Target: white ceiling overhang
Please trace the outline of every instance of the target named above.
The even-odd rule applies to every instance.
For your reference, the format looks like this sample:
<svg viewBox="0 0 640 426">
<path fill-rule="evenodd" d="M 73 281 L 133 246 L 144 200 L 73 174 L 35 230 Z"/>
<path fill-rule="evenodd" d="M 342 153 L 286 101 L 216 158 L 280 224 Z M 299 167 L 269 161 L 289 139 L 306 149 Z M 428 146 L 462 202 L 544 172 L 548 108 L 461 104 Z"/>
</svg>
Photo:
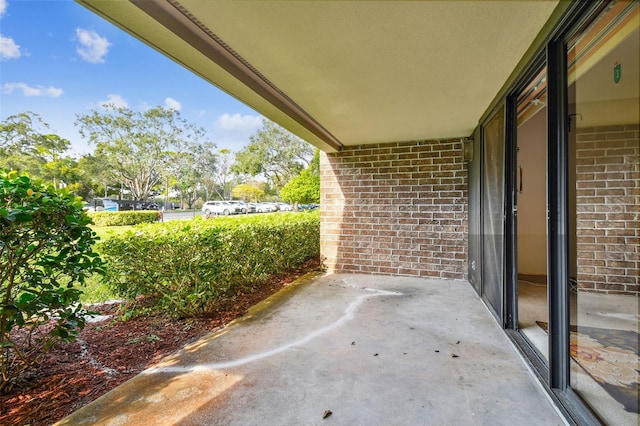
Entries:
<svg viewBox="0 0 640 426">
<path fill-rule="evenodd" d="M 141 0 L 121 1 L 77 0 L 84 5 L 272 120 L 326 151 L 340 150 L 340 146 L 468 136 L 557 6 L 558 1 L 318 1 Z"/>
</svg>

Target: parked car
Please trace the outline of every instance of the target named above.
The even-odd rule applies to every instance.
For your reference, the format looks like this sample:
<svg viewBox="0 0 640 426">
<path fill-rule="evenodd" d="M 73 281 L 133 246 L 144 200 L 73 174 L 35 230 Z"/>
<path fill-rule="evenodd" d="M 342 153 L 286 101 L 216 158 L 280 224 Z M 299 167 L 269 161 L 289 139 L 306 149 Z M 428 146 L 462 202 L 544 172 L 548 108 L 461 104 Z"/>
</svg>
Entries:
<svg viewBox="0 0 640 426">
<path fill-rule="evenodd" d="M 244 214 L 248 213 L 248 208 L 245 202 L 237 200 L 232 200 L 228 201 L 228 203 L 234 206 L 236 210 L 236 213 L 240 213 Z"/>
<path fill-rule="evenodd" d="M 287 203 L 283 202 L 279 202 L 275 203 L 278 207 L 280 211 L 293 211 L 293 206 Z"/>
<path fill-rule="evenodd" d="M 160 207 L 157 203 L 153 202 L 144 202 L 142 203 L 141 204 L 141 209 L 146 210 L 159 210 L 160 208 Z"/>
<path fill-rule="evenodd" d="M 208 201 L 203 204 L 201 211 L 207 216 L 212 215 L 228 215 L 236 213 L 236 207 L 228 202 L 224 201 Z"/>
<path fill-rule="evenodd" d="M 316 209 L 320 207 L 319 204 L 299 204 L 298 206 L 298 210 L 302 211 L 303 210 L 312 210 Z"/>
<path fill-rule="evenodd" d="M 277 211 L 275 204 L 267 202 L 262 202 L 257 204 L 257 212 L 272 212 Z"/>
<path fill-rule="evenodd" d="M 249 202 L 251 203 L 247 203 L 247 208 L 249 213 L 253 213 L 257 212 L 257 207 L 258 203 Z"/>
</svg>

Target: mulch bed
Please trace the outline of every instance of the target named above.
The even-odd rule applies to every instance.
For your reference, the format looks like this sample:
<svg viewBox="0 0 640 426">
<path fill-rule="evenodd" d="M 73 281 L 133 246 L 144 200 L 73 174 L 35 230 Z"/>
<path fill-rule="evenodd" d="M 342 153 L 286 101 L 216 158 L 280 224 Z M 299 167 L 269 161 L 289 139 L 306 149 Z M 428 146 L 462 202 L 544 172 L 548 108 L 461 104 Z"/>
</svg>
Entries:
<svg viewBox="0 0 640 426">
<path fill-rule="evenodd" d="M 214 316 L 203 318 L 179 319 L 157 316 L 137 317 L 127 321 L 119 321 L 119 303 L 102 305 L 90 309 L 105 315 L 114 315 L 111 319 L 86 325 L 75 342 L 53 349 L 48 353 L 38 367 L 26 372 L 17 383 L 0 395 L 0 425 L 49 425 L 63 418 L 156 363 L 161 359 L 188 344 L 245 314 L 249 308 L 279 290 L 306 273 L 320 268 L 319 259 L 312 259 L 296 270 L 273 278 L 255 293 L 243 294 L 220 304 Z"/>
</svg>

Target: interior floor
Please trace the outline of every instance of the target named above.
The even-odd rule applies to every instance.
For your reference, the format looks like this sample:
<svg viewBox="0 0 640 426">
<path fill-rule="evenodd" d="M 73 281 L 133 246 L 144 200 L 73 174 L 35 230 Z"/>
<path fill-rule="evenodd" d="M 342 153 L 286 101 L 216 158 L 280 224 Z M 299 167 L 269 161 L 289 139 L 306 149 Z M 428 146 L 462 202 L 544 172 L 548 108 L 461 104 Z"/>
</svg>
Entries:
<svg viewBox="0 0 640 426">
<path fill-rule="evenodd" d="M 621 330 L 639 333 L 640 329 L 639 314 L 639 298 L 634 296 L 601 294 L 584 292 L 580 292 L 576 295 L 572 295 L 572 306 L 577 312 L 577 324 L 581 327 L 592 327 L 611 330 Z M 518 280 L 518 326 L 521 332 L 544 359 L 548 360 L 548 334 L 537 322 L 548 323 L 547 284 Z M 571 364 L 571 378 L 572 386 L 589 404 L 607 424 L 628 425 L 637 425 L 638 414 L 625 411 L 623 406 L 611 396 L 572 359 Z M 636 381 L 640 370 L 640 365 L 636 367 Z M 640 342 L 635 341 L 636 348 Z"/>
<path fill-rule="evenodd" d="M 547 285 L 544 283 L 535 283 L 530 281 L 518 280 L 518 328 L 543 357 L 548 361 L 548 337 L 546 332 L 537 323 L 537 321 L 548 322 Z"/>
</svg>

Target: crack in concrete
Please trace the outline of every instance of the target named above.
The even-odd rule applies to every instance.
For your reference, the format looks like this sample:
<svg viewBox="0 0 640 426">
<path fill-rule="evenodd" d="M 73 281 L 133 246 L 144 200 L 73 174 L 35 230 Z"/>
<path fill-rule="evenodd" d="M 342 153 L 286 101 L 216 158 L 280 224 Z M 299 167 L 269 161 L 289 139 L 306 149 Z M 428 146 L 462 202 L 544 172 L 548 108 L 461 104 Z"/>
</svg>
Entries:
<svg viewBox="0 0 640 426">
<path fill-rule="evenodd" d="M 357 297 L 355 301 L 351 302 L 341 317 L 335 321 L 321 328 L 316 330 L 297 340 L 266 351 L 235 360 L 217 363 L 202 364 L 195 366 L 185 366 L 153 367 L 144 371 L 140 374 L 148 375 L 162 373 L 186 373 L 207 370 L 217 370 L 233 368 L 279 354 L 295 347 L 300 346 L 330 331 L 340 327 L 355 317 L 355 313 L 360 304 L 366 299 L 378 296 L 401 296 L 403 293 L 384 290 L 380 290 L 363 287 L 358 287 L 375 294 L 364 294 Z"/>
</svg>

